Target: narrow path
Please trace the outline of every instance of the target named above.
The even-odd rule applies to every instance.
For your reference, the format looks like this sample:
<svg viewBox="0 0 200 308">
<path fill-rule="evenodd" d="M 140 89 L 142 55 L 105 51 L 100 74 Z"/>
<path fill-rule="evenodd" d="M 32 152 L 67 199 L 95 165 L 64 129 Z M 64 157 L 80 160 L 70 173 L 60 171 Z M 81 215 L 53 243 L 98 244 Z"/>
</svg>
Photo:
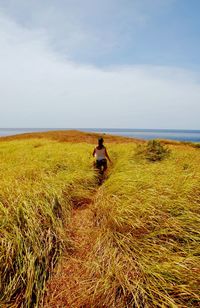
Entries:
<svg viewBox="0 0 200 308">
<path fill-rule="evenodd" d="M 71 255 L 68 253 L 64 254 L 61 261 L 56 269 L 56 273 L 52 277 L 47 285 L 47 294 L 45 298 L 44 304 L 43 308 L 69 308 L 79 308 L 84 306 L 80 306 L 79 301 L 82 287 L 81 284 L 84 283 L 84 276 L 86 269 L 84 265 L 90 252 L 95 240 L 95 235 L 97 231 L 94 225 L 92 207 L 93 200 L 83 200 L 80 204 L 76 204 L 75 208 L 72 211 L 72 215 L 70 227 L 70 231 L 72 240 L 75 247 Z M 88 308 L 86 305 L 84 308 Z"/>
</svg>

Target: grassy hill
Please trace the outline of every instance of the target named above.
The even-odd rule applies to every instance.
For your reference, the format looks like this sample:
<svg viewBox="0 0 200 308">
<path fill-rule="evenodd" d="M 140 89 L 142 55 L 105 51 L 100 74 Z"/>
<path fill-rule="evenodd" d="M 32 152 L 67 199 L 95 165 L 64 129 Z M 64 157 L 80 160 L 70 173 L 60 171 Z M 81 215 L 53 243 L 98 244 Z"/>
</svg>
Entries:
<svg viewBox="0 0 200 308">
<path fill-rule="evenodd" d="M 97 176 L 93 166 L 92 151 L 98 134 L 60 131 L 56 132 L 29 134 L 0 138 L 0 168 L 2 176 L 0 180 L 0 206 L 1 244 L 0 267 L 1 282 L 0 287 L 0 303 L 6 307 L 42 307 L 46 283 L 56 269 L 62 254 L 71 255 L 74 244 L 70 228 L 73 207 L 92 199 L 92 226 L 90 235 L 95 244 L 90 247 L 89 256 L 84 264 L 86 269 L 81 277 L 77 276 L 77 281 L 81 280 L 74 307 L 200 307 L 200 295 L 199 291 L 200 279 L 200 162 L 199 149 L 186 144 L 169 142 L 170 155 L 161 161 L 151 162 L 142 155 L 138 155 L 138 146 L 142 141 L 114 136 L 104 135 L 105 143 L 113 162 L 108 171 L 108 179 L 98 188 Z M 57 297 L 56 301 L 62 308 L 62 301 Z"/>
<path fill-rule="evenodd" d="M 58 131 L 50 131 L 44 132 L 30 133 L 26 133 L 10 136 L 0 137 L 0 141 L 22 140 L 27 139 L 31 139 L 35 138 L 40 139 L 45 139 L 57 141 L 61 142 L 84 143 L 96 144 L 98 136 L 100 134 L 96 133 L 83 132 L 75 130 L 62 130 Z M 126 137 L 114 136 L 115 135 L 106 134 L 104 133 L 103 135 L 105 142 L 110 143 L 125 143 L 123 142 L 130 143 L 134 142 L 136 143 L 140 142 L 139 143 L 143 142 L 142 140 L 134 139 Z"/>
</svg>

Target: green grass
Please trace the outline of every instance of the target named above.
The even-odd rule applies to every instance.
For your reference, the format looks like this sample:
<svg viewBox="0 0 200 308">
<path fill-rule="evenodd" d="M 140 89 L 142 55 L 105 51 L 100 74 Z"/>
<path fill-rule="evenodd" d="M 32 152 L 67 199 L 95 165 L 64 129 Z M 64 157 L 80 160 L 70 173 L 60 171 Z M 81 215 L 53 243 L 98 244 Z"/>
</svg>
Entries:
<svg viewBox="0 0 200 308">
<path fill-rule="evenodd" d="M 66 144 L 42 140 L 29 140 L 25 141 L 15 141 L 1 143 L 0 152 L 0 168 L 1 172 L 0 185 L 0 236 L 1 240 L 0 271 L 1 280 L 0 285 L 0 305 L 13 303 L 24 305 L 24 307 L 31 307 L 37 305 L 42 296 L 46 281 L 59 256 L 64 248 L 70 250 L 71 245 L 68 233 L 68 224 L 70 217 L 70 212 L 71 200 L 78 192 L 85 196 L 90 195 L 92 188 L 95 184 L 95 179 L 94 172 L 91 166 L 91 160 L 88 153 L 91 151 L 91 146 L 85 144 L 79 145 L 66 143 Z"/>
</svg>

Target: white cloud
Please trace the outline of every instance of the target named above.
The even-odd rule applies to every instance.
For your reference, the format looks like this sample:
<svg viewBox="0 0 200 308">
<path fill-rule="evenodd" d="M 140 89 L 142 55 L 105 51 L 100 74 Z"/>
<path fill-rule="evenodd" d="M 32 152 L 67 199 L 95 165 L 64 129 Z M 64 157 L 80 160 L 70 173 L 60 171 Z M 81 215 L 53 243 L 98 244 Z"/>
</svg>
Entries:
<svg viewBox="0 0 200 308">
<path fill-rule="evenodd" d="M 199 75 L 192 72 L 175 68 L 145 66 L 109 67 L 105 69 L 101 69 L 94 66 L 79 65 L 69 60 L 64 60 L 49 48 L 48 39 L 45 32 L 33 29 L 25 29 L 6 17 L 0 16 L 0 110 L 0 127 L 123 127 L 146 128 L 199 128 L 200 94 Z"/>
</svg>

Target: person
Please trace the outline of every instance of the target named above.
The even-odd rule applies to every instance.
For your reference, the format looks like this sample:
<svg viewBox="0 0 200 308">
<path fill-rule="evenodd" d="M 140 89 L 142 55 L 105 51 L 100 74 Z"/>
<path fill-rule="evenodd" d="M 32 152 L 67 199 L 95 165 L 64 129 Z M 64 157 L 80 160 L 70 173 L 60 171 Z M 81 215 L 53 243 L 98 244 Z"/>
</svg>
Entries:
<svg viewBox="0 0 200 308">
<path fill-rule="evenodd" d="M 107 159 L 108 159 L 110 163 L 111 161 L 105 146 L 103 144 L 104 141 L 103 138 L 99 138 L 98 141 L 98 146 L 94 148 L 93 155 L 96 159 L 96 167 L 100 170 L 102 174 L 107 170 Z M 103 171 L 102 169 L 103 166 Z"/>
</svg>

